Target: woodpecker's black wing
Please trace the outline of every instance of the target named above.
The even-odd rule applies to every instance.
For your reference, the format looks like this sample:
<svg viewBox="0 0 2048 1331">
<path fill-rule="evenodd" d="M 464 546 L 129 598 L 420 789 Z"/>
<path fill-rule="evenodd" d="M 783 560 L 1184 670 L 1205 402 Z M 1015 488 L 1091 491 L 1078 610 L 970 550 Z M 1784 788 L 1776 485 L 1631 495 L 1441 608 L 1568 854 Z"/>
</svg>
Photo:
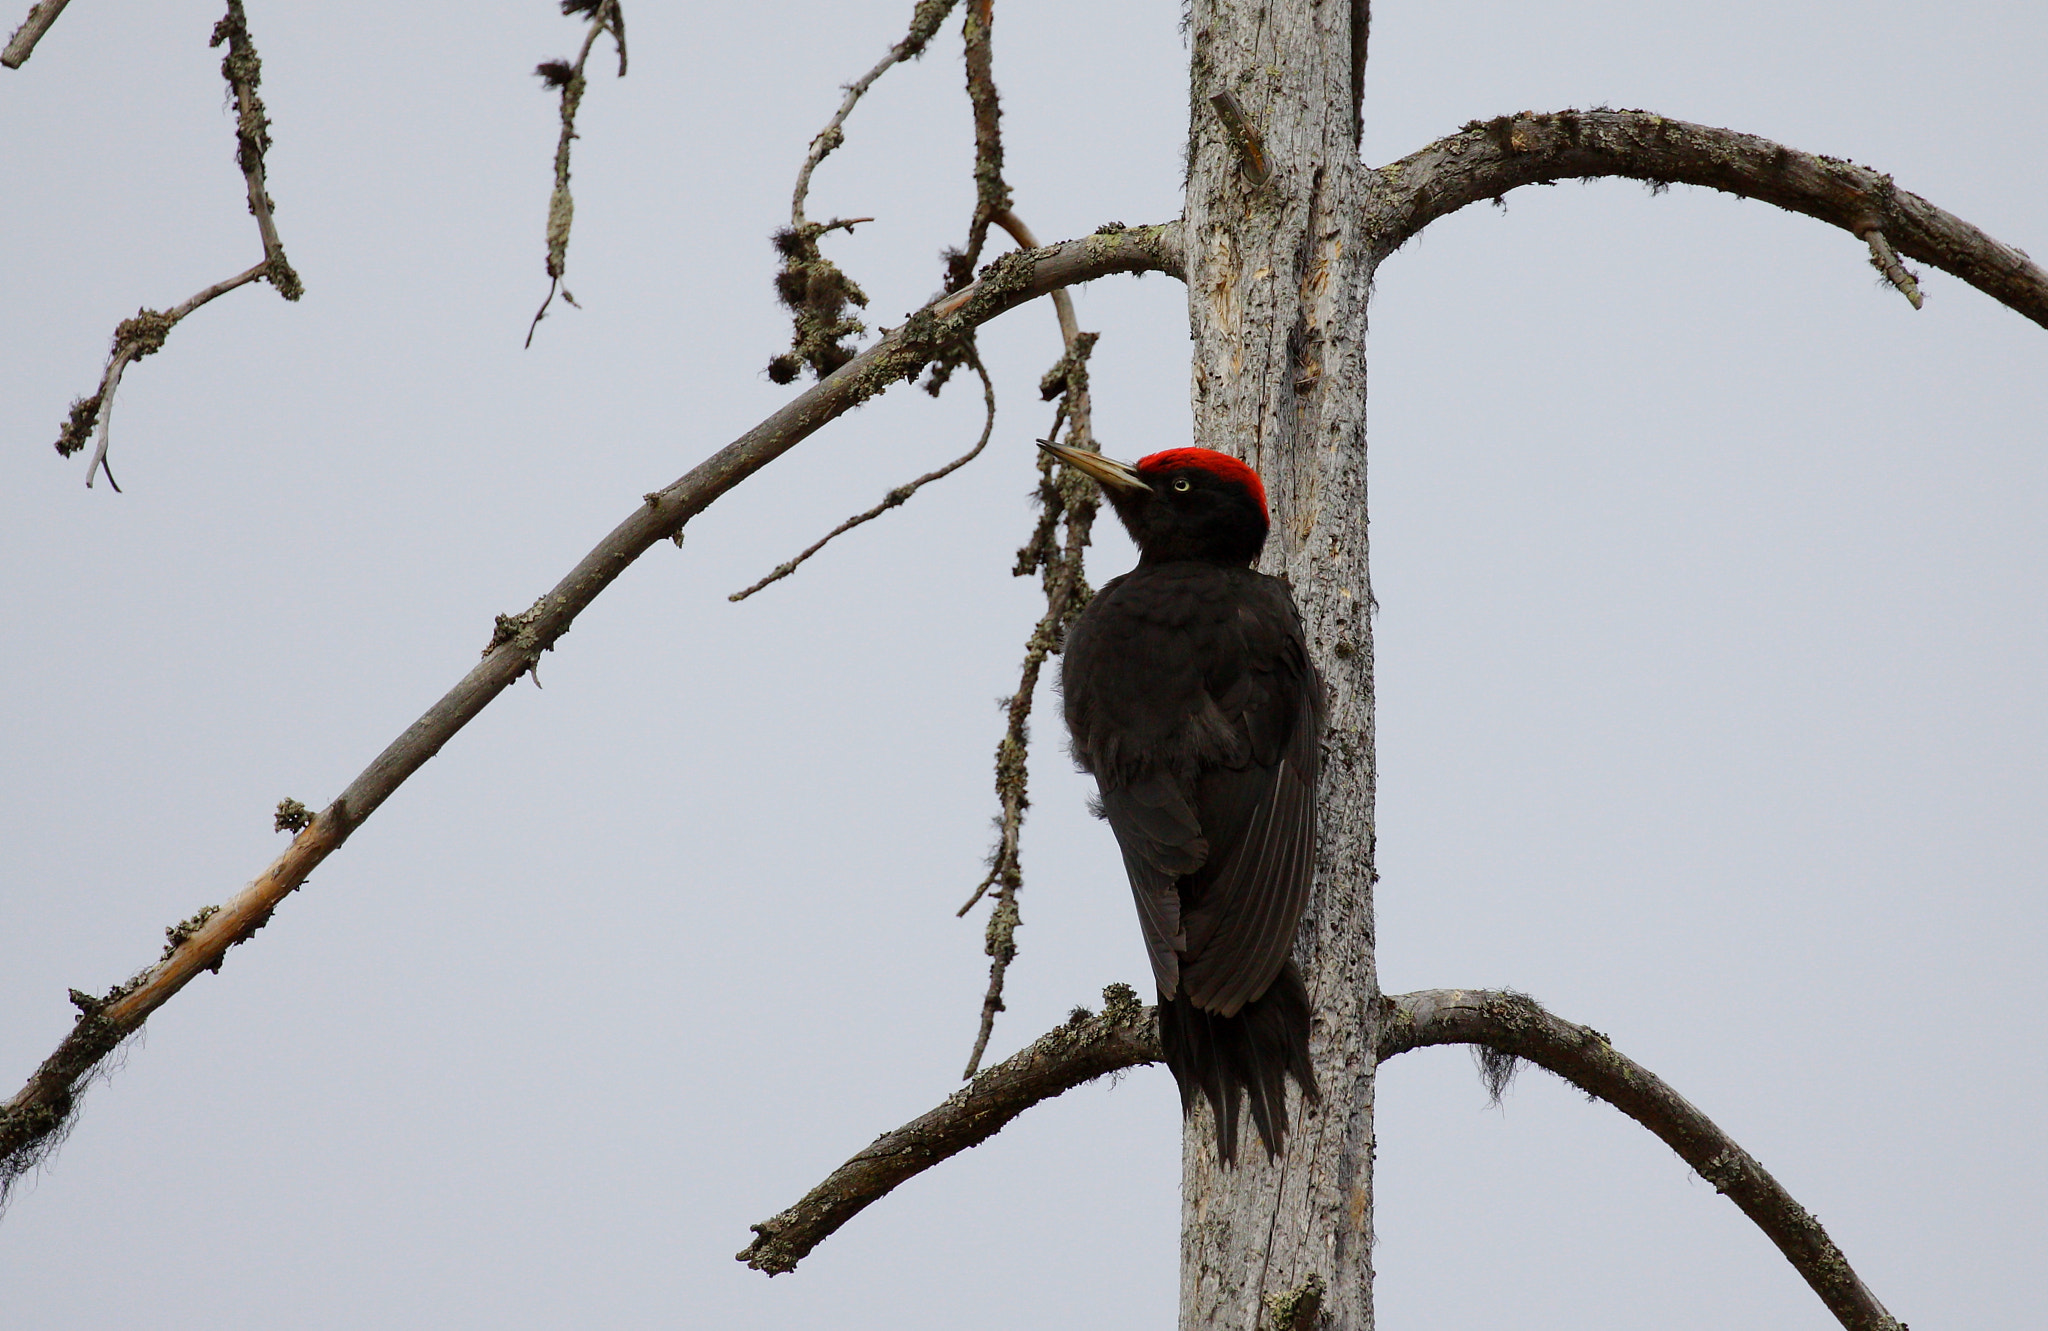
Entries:
<svg viewBox="0 0 2048 1331">
<path fill-rule="evenodd" d="M 1199 1008 L 1229 1018 L 1269 988 L 1288 958 L 1313 873 L 1316 783 L 1324 701 L 1286 585 L 1247 569 L 1177 563 L 1142 567 L 1104 586 L 1070 634 L 1061 676 L 1076 759 L 1099 780 L 1102 810 L 1122 849 L 1161 996 L 1184 994 Z"/>
<path fill-rule="evenodd" d="M 1203 866 L 1180 883 L 1184 942 L 1180 980 L 1184 993 L 1197 1008 L 1229 1018 L 1267 991 L 1289 957 L 1314 874 L 1316 795 L 1324 705 L 1322 686 L 1310 663 L 1296 609 L 1284 584 L 1253 574 L 1257 581 L 1236 599 L 1237 652 L 1226 652 L 1211 671 L 1210 694 L 1242 745 L 1242 759 L 1202 766 L 1195 781 L 1195 804 L 1212 851 Z"/>
</svg>

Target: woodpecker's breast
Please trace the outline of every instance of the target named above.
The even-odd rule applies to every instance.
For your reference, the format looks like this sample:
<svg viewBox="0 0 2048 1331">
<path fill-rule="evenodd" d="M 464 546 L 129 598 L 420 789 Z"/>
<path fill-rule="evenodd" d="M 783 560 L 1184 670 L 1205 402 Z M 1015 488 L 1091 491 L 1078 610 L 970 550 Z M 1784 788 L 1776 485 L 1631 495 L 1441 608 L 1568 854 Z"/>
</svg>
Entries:
<svg viewBox="0 0 2048 1331">
<path fill-rule="evenodd" d="M 1144 565 L 1104 585 L 1070 631 L 1060 678 L 1076 762 L 1111 786 L 1161 766 L 1189 775 L 1204 767 L 1240 768 L 1252 761 L 1270 762 L 1273 737 L 1255 714 L 1270 711 L 1279 677 L 1298 678 L 1306 661 L 1299 621 L 1285 584 L 1249 569 L 1190 562 Z"/>
</svg>

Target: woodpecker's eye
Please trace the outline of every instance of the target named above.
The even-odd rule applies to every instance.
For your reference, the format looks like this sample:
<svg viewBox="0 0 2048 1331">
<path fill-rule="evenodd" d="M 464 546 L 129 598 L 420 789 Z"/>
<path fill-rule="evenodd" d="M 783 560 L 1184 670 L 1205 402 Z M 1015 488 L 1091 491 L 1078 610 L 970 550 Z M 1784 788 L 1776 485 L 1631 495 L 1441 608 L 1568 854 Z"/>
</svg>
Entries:
<svg viewBox="0 0 2048 1331">
<path fill-rule="evenodd" d="M 1176 478 L 1173 482 L 1173 489 L 1181 492 L 1185 492 L 1191 489 L 1191 483 L 1187 477 L 1184 476 Z"/>
</svg>

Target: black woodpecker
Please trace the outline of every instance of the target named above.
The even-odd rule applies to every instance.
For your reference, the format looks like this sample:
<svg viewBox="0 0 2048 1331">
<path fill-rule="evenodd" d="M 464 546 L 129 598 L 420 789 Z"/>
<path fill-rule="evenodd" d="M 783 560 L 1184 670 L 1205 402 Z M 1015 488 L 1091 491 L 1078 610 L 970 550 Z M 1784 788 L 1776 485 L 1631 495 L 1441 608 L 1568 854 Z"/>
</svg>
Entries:
<svg viewBox="0 0 2048 1331">
<path fill-rule="evenodd" d="M 1193 447 L 1155 453 L 1133 465 L 1050 444 L 1047 451 L 1098 481 L 1141 553 L 1136 568 L 1102 586 L 1068 633 L 1060 681 L 1074 758 L 1098 782 L 1100 811 L 1119 843 L 1157 984 L 1162 1045 L 1188 1114 L 1199 1091 L 1213 1108 L 1220 1160 L 1235 1160 L 1239 1106 L 1245 1102 L 1269 1156 L 1279 1154 L 1288 1125 L 1284 1079 L 1291 1074 L 1307 1102 L 1319 1098 L 1309 1055 L 1311 1004 L 1290 955 L 1313 877 L 1324 687 L 1308 656 L 1298 611 L 1286 583 L 1253 570 L 1270 528 L 1264 489 L 1255 471 L 1223 453 Z"/>
</svg>

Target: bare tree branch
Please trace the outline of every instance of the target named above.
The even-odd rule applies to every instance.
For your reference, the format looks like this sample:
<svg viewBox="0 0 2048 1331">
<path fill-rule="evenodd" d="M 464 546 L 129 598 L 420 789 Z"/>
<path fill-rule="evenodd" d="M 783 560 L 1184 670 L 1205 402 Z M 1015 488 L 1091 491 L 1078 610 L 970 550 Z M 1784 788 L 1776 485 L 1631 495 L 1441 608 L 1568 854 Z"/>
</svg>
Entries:
<svg viewBox="0 0 2048 1331">
<path fill-rule="evenodd" d="M 972 461 L 984 450 L 991 438 L 996 418 L 996 402 L 992 379 L 978 357 L 970 356 L 969 363 L 979 376 L 984 389 L 985 411 L 984 426 L 976 443 L 968 452 L 944 465 L 888 492 L 880 503 L 846 520 L 794 557 L 743 590 L 729 595 L 728 601 L 742 601 L 771 584 L 788 576 L 835 538 L 905 502 L 925 485 L 943 478 Z"/>
<path fill-rule="evenodd" d="M 560 131 L 554 164 L 555 182 L 550 199 L 546 232 L 547 249 L 546 270 L 551 280 L 547 294 L 532 320 L 524 344 L 529 349 L 538 324 L 546 315 L 558 288 L 569 305 L 577 303 L 561 282 L 566 270 L 566 250 L 573 223 L 574 203 L 570 185 L 571 145 L 576 138 L 575 121 L 587 85 L 583 70 L 600 34 L 612 33 L 618 53 L 618 78 L 627 73 L 627 51 L 622 10 L 617 0 L 562 0 L 563 14 L 589 13 L 589 27 L 575 62 L 545 61 L 534 70 L 547 86 L 560 88 Z"/>
<path fill-rule="evenodd" d="M 1753 1158 L 1702 1113 L 1646 1069 L 1614 1050 L 1604 1034 L 1553 1016 L 1523 994 L 1471 990 L 1433 990 L 1386 998 L 1378 1052 L 1381 1062 L 1423 1045 L 1470 1043 L 1535 1063 L 1589 1094 L 1610 1103 L 1654 1133 L 1761 1228 L 1849 1331 L 1904 1331 L 1856 1275 L 1821 1225 Z"/>
<path fill-rule="evenodd" d="M 1011 193 L 1002 175 L 1003 149 L 1000 132 L 1000 103 L 993 77 L 992 28 L 993 0 L 969 0 L 963 32 L 966 84 L 973 113 L 975 152 L 973 175 L 976 186 L 976 199 L 964 248 L 946 254 L 946 290 L 962 289 L 972 279 L 994 215 L 1011 207 Z"/>
<path fill-rule="evenodd" d="M 1063 348 L 1071 350 L 1079 333 L 1078 322 L 1070 293 L 1063 288 L 1051 292 L 1051 299 L 1060 328 Z M 992 214 L 991 221 L 1005 230 L 1020 247 L 1027 250 L 1039 249 L 1039 243 L 1028 226 L 1007 205 Z"/>
<path fill-rule="evenodd" d="M 1478 122 L 1376 172 L 1381 181 L 1366 218 L 1375 264 L 1439 217 L 1522 186 L 1565 179 L 1611 176 L 1704 186 L 1759 200 L 1838 226 L 1864 240 L 1878 231 L 1900 253 L 1954 275 L 2035 322 L 2048 327 L 2048 275 L 2027 256 L 1910 192 L 1896 188 L 1890 176 L 1844 160 L 1800 152 L 1752 135 L 1679 121 L 1641 111 L 1598 110 L 1519 115 Z"/>
<path fill-rule="evenodd" d="M 812 174 L 821 161 L 844 142 L 843 123 L 870 86 L 894 65 L 919 57 L 958 0 L 920 0 L 915 6 L 909 30 L 904 38 L 891 47 L 887 55 L 859 79 L 844 87 L 845 95 L 838 110 L 827 124 L 814 138 L 797 178 L 792 197 L 791 227 L 800 230 L 806 225 L 805 206 Z"/>
<path fill-rule="evenodd" d="M 766 370 L 772 382 L 792 383 L 807 364 L 821 380 L 856 354 L 842 340 L 866 332 L 865 324 L 853 314 L 853 307 L 864 307 L 868 300 L 861 288 L 821 252 L 818 242 L 824 234 L 872 219 L 836 220 L 825 223 L 810 222 L 804 214 L 812 176 L 819 163 L 844 142 L 843 124 L 867 89 L 892 66 L 920 56 L 958 0 L 917 0 L 908 31 L 867 74 L 846 87 L 842 103 L 827 125 L 813 138 L 792 192 L 790 226 L 775 235 L 774 242 L 784 261 L 776 277 L 777 297 L 793 315 L 792 348 L 772 358 Z"/>
<path fill-rule="evenodd" d="M 118 493 L 107 458 L 112 400 L 128 365 L 162 348 L 171 328 L 194 311 L 222 294 L 259 279 L 267 280 L 290 302 L 303 295 L 303 286 L 287 259 L 273 219 L 273 204 L 266 191 L 264 156 L 271 142 L 266 111 L 258 93 L 262 66 L 249 35 L 242 0 L 228 0 L 226 15 L 215 25 L 209 45 L 229 47 L 220 69 L 237 102 L 237 157 L 247 185 L 249 211 L 257 220 L 265 260 L 242 273 L 209 286 L 169 312 L 144 308 L 116 328 L 100 387 L 92 397 L 75 399 L 54 447 L 62 457 L 78 452 L 90 436 L 96 443 L 86 485 L 90 489 L 102 470 Z"/>
<path fill-rule="evenodd" d="M 1492 991 L 1434 990 L 1386 998 L 1377 1056 L 1381 1061 L 1429 1045 L 1470 1044 L 1536 1063 L 1599 1099 L 1605 1100 L 1651 1130 L 1764 1230 L 1848 1331 L 1904 1331 L 1853 1272 L 1826 1232 L 1748 1153 L 1661 1080 L 1613 1049 L 1603 1034 L 1552 1015 L 1524 995 Z M 855 1214 L 905 1180 L 990 1137 L 1030 1106 L 1102 1074 L 1160 1060 L 1153 1009 L 1139 1007 L 1129 989 L 1112 985 L 1100 1017 L 1077 1011 L 1073 1020 L 979 1077 L 928 1114 L 878 1139 L 789 1209 L 754 1228 L 758 1237 L 737 1257 L 770 1275 L 786 1272 Z"/>
<path fill-rule="evenodd" d="M 1129 986 L 1115 983 L 1104 989 L 1105 1009 L 1098 1015 L 1078 1007 L 1068 1021 L 1009 1059 L 985 1071 L 930 1112 L 881 1137 L 846 1162 L 796 1204 L 752 1228 L 757 1236 L 735 1257 L 772 1276 L 790 1271 L 814 1248 L 862 1210 L 910 1178 L 991 1137 L 1029 1107 L 1103 1075 L 1161 1059 L 1153 1008 L 1141 1006 Z"/>
<path fill-rule="evenodd" d="M 1225 128 L 1227 136 L 1238 153 L 1240 174 L 1254 187 L 1263 186 L 1272 178 L 1272 171 L 1262 135 L 1233 94 L 1226 90 L 1210 96 L 1209 101 Z"/>
<path fill-rule="evenodd" d="M 244 272 L 202 290 L 169 312 L 140 309 L 137 315 L 116 327 L 110 361 L 95 396 L 75 401 L 57 447 L 61 455 L 77 451 L 89 430 L 96 440 L 86 485 L 91 489 L 97 474 L 104 470 L 114 491 L 120 492 L 107 460 L 112 403 L 127 365 L 162 348 L 170 329 L 193 311 L 226 292 L 271 274 L 272 262 L 267 259 Z"/>
<path fill-rule="evenodd" d="M 693 516 L 837 416 L 920 371 L 930 358 L 991 318 L 1060 287 L 1120 272 L 1182 272 L 1179 225 L 1170 223 L 1094 236 L 1002 257 L 974 286 L 926 305 L 871 348 L 669 485 L 645 496 L 643 502 L 550 591 L 519 616 L 501 616 L 482 661 L 391 744 L 295 837 L 289 849 L 233 899 L 179 939 L 166 957 L 92 1005 L 24 1089 L 0 1107 L 0 1191 L 39 1159 L 41 1146 L 62 1128 L 73 1108 L 76 1092 L 103 1058 L 201 970 L 217 970 L 229 948 L 253 935 L 281 902 L 403 783 L 566 633 L 579 613 L 654 543 L 676 536 Z"/>
<path fill-rule="evenodd" d="M 991 958 L 990 979 L 982 1002 L 977 1035 L 962 1077 L 974 1078 L 991 1037 L 996 1014 L 1003 1010 L 1007 970 L 1017 954 L 1016 931 L 1021 922 L 1018 895 L 1022 887 L 1021 828 L 1028 800 L 1028 723 L 1045 659 L 1062 648 L 1065 631 L 1090 599 L 1083 562 L 1098 504 L 1098 491 L 1092 481 L 1040 453 L 1039 517 L 1012 570 L 1015 577 L 1040 573 L 1047 608 L 1028 637 L 1019 687 L 1005 703 L 1006 727 L 995 754 L 995 788 L 999 801 L 996 844 L 990 852 L 988 872 L 956 915 L 964 917 L 992 887 L 997 895 L 985 930 L 984 951 Z M 1060 401 L 1048 438 L 1056 441 L 1064 422 L 1068 446 L 1095 451 L 1087 363 L 1098 335 L 1080 332 L 1070 296 L 1064 290 L 1052 293 L 1064 344 L 1062 356 L 1041 380 L 1041 398 Z M 1027 225 L 1005 205 L 988 219 L 1006 230 L 1025 249 L 1035 249 L 1038 243 Z M 1067 529 L 1064 542 L 1055 539 L 1062 521 Z"/>
<path fill-rule="evenodd" d="M 28 60 L 36 45 L 68 4 L 70 0 L 40 0 L 32 5 L 24 21 L 12 36 L 4 50 L 0 52 L 0 65 L 16 70 Z"/>
<path fill-rule="evenodd" d="M 287 260 L 273 218 L 274 205 L 265 188 L 265 155 L 271 142 L 266 111 L 258 93 L 262 65 L 249 34 L 242 0 L 228 0 L 227 12 L 214 29 L 209 46 L 228 46 L 220 71 L 234 93 L 237 105 L 238 164 L 244 173 L 250 213 L 256 218 L 268 268 L 264 274 L 287 301 L 296 301 L 303 293 L 303 286 Z"/>
</svg>

